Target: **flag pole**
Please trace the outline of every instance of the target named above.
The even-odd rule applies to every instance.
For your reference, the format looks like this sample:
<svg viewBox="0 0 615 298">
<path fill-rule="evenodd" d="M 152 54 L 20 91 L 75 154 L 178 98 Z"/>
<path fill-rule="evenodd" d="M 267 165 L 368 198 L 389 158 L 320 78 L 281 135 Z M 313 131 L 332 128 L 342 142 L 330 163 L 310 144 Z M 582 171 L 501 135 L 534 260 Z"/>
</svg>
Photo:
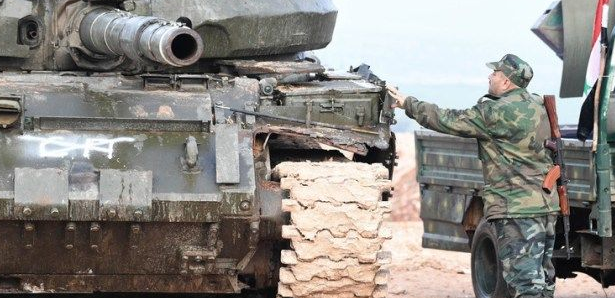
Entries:
<svg viewBox="0 0 615 298">
<path fill-rule="evenodd" d="M 594 99 L 594 115 L 592 145 L 592 152 L 596 152 L 598 144 L 599 116 L 599 112 L 601 93 L 602 93 L 601 86 L 602 85 L 605 68 L 607 51 L 608 37 L 608 33 L 606 28 L 608 25 L 608 18 L 609 0 L 603 0 L 598 2 L 594 24 L 596 28 L 600 24 L 599 39 L 595 40 L 594 44 L 599 42 L 600 48 L 600 53 L 599 68 L 596 80 Z M 588 69 L 590 69 L 592 65 L 588 65 Z M 592 59 L 590 54 L 590 64 Z"/>
<path fill-rule="evenodd" d="M 601 44 L 600 55 L 600 61 L 599 76 L 597 80 L 596 87 L 595 85 L 596 90 L 594 94 L 594 121 L 593 125 L 592 148 L 592 152 L 596 152 L 598 143 L 598 134 L 599 112 L 600 100 L 601 92 L 602 78 L 604 74 L 604 70 L 606 62 L 606 52 L 607 48 L 605 44 Z"/>
<path fill-rule="evenodd" d="M 596 150 L 593 155 L 596 174 L 595 187 L 598 213 L 597 220 L 598 225 L 597 230 L 598 237 L 613 237 L 612 224 L 611 189 L 611 181 L 612 167 L 610 147 L 607 136 L 607 124 L 609 104 L 609 100 L 613 83 L 613 72 L 615 69 L 615 61 L 613 55 L 613 47 L 609 45 L 609 37 L 606 31 L 608 11 L 608 0 L 601 0 L 602 8 L 600 11 L 602 13 L 601 40 L 601 44 L 606 50 L 606 54 L 600 58 L 604 58 L 604 68 L 599 77 L 602 81 L 597 93 L 599 93 L 599 111 L 596 115 L 599 117 L 598 124 L 598 130 L 593 133 L 598 136 Z"/>
</svg>

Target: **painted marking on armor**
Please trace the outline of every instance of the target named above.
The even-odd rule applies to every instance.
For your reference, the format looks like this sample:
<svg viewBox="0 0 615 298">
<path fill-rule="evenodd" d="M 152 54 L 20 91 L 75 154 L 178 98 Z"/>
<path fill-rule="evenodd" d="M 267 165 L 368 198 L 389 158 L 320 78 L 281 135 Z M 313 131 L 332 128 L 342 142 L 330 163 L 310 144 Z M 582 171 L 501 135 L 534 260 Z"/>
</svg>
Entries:
<svg viewBox="0 0 615 298">
<path fill-rule="evenodd" d="M 48 138 L 27 135 L 25 136 L 19 137 L 24 140 L 39 141 L 39 153 L 40 157 L 54 157 L 59 158 L 68 156 L 70 152 L 74 151 L 83 150 L 82 156 L 89 159 L 92 152 L 97 152 L 106 153 L 108 160 L 113 157 L 115 143 L 128 142 L 133 142 L 136 140 L 131 137 L 123 137 L 110 139 L 98 138 L 87 138 L 82 142 L 73 142 L 62 137 L 46 137 Z"/>
</svg>

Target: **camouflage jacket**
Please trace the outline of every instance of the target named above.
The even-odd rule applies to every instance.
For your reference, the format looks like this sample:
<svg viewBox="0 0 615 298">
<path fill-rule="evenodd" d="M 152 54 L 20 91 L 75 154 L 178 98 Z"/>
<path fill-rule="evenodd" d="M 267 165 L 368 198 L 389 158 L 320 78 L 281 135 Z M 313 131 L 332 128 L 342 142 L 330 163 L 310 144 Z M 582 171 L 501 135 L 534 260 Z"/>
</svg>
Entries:
<svg viewBox="0 0 615 298">
<path fill-rule="evenodd" d="M 550 137 L 550 128 L 542 97 L 530 94 L 524 87 L 509 91 L 501 97 L 485 96 L 473 107 L 465 110 L 443 109 L 433 104 L 422 102 L 410 96 L 403 104 L 407 115 L 426 127 L 439 132 L 478 140 L 479 156 L 482 162 L 485 184 L 483 194 L 486 219 L 535 217 L 559 211 L 558 197 L 555 189 L 548 193 L 542 190 L 542 183 L 553 162 L 548 150 L 544 146 L 544 140 Z"/>
</svg>

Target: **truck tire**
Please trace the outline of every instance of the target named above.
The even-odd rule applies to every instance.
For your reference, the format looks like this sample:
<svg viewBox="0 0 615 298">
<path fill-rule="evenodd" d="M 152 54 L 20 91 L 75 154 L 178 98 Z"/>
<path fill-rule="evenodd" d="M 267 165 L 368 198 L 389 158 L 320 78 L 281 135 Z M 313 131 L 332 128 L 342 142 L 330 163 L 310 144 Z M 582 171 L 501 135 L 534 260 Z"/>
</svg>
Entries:
<svg viewBox="0 0 615 298">
<path fill-rule="evenodd" d="M 383 222 L 390 212 L 389 202 L 381 201 L 383 192 L 389 191 L 388 170 L 382 166 L 348 162 L 284 162 L 275 167 L 273 177 L 279 178 L 281 188 L 288 191 L 288 199 L 282 199 L 282 211 L 290 213 L 290 223 L 282 227 L 282 237 L 290 240 L 290 248 L 281 252 L 280 280 L 278 286 L 278 297 L 317 297 L 321 298 L 332 297 L 386 297 L 389 271 L 384 267 L 391 262 L 391 253 L 382 251 L 383 242 L 391 237 L 391 230 L 383 226 Z"/>
<path fill-rule="evenodd" d="M 498 260 L 496 245 L 497 237 L 495 227 L 492 223 L 483 220 L 478 226 L 472 240 L 471 253 L 471 268 L 472 284 L 476 298 L 511 298 L 502 274 L 502 264 Z"/>
</svg>

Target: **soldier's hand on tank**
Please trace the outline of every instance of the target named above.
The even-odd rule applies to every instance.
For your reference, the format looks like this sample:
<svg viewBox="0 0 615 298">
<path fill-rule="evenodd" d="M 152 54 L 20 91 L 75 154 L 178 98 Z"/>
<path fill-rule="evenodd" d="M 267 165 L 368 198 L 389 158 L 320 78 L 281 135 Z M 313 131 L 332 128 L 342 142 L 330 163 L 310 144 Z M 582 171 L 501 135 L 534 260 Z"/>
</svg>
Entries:
<svg viewBox="0 0 615 298">
<path fill-rule="evenodd" d="M 388 95 L 392 97 L 395 101 L 391 106 L 391 108 L 402 107 L 403 107 L 406 97 L 406 96 L 401 93 L 396 87 L 389 85 L 386 86 L 386 87 Z"/>
</svg>

